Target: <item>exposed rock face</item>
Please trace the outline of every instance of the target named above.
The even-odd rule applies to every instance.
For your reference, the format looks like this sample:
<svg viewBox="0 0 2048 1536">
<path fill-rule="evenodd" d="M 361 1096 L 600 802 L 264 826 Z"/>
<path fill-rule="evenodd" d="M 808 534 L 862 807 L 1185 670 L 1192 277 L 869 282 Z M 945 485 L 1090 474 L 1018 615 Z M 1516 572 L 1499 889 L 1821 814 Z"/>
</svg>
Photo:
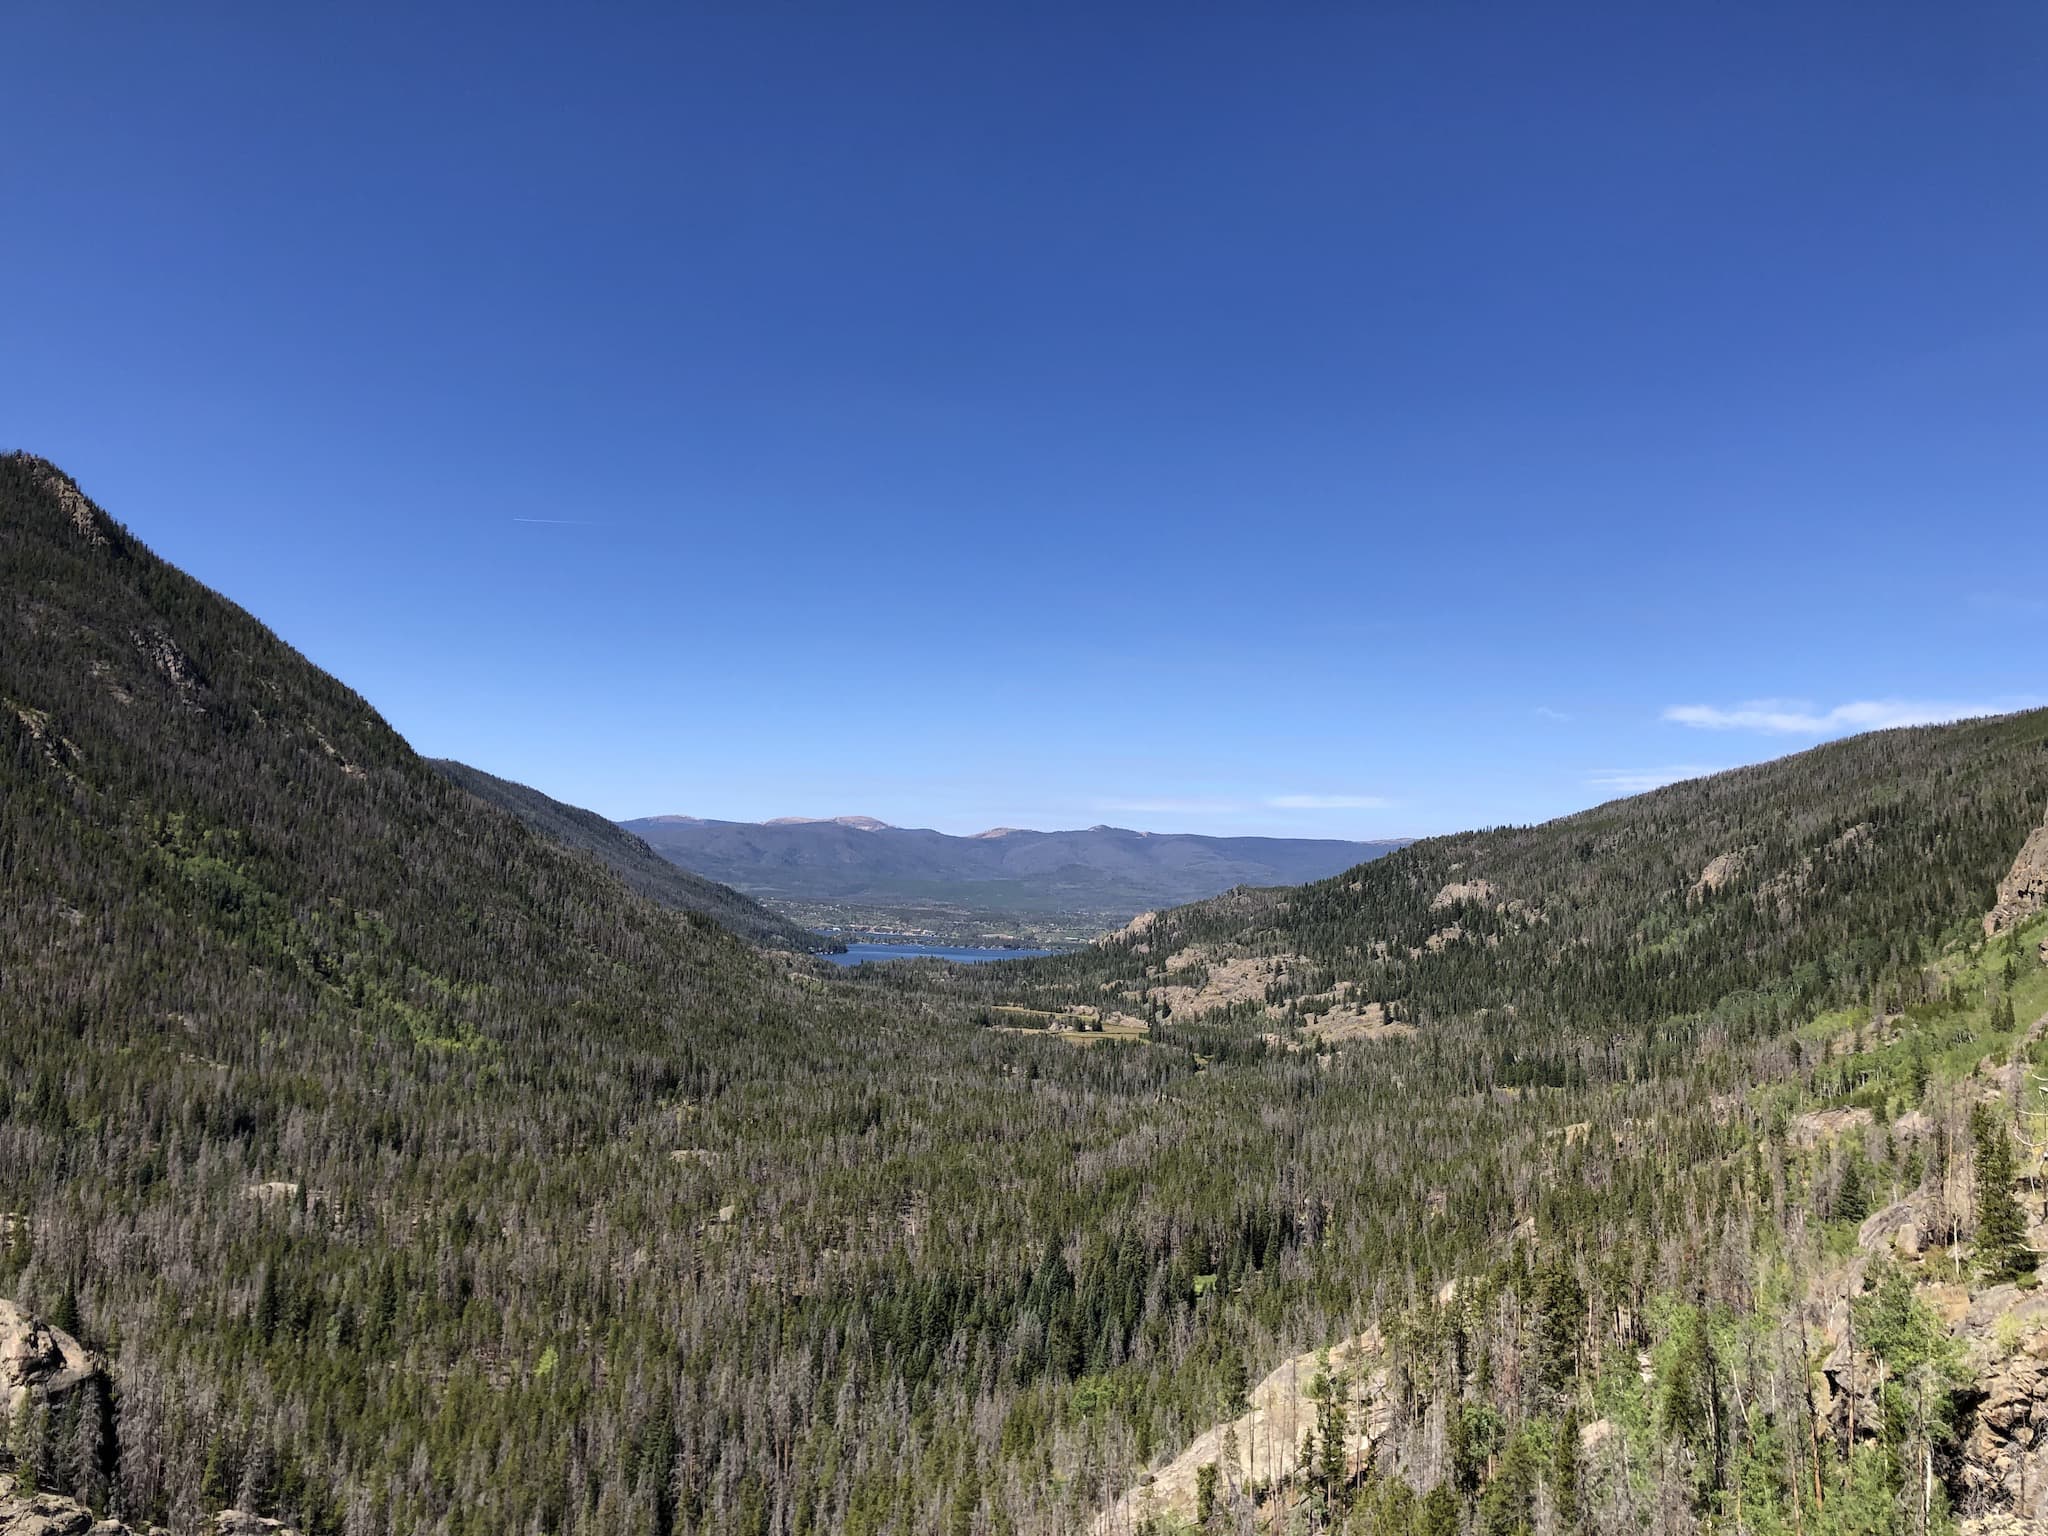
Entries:
<svg viewBox="0 0 2048 1536">
<path fill-rule="evenodd" d="M 1747 855 L 1745 850 L 1739 850 L 1718 855 L 1708 862 L 1689 892 L 1689 900 L 1698 901 L 1720 890 L 1738 877 L 1744 871 Z"/>
<path fill-rule="evenodd" d="M 1462 903 L 1484 904 L 1493 901 L 1497 894 L 1497 889 L 1492 882 L 1482 879 L 1477 879 L 1467 882 L 1453 882 L 1445 885 L 1430 902 L 1431 911 L 1440 911 Z"/>
<path fill-rule="evenodd" d="M 194 663 L 168 636 L 159 631 L 146 632 L 138 630 L 131 633 L 131 639 L 144 659 L 166 679 L 184 703 L 192 703 L 205 686 L 205 680 Z"/>
<path fill-rule="evenodd" d="M 1193 1518 L 1200 1467 L 1215 1462 L 1223 1479 L 1219 1490 L 1228 1496 L 1248 1483 L 1269 1482 L 1296 1472 L 1302 1433 L 1316 1422 L 1317 1403 L 1308 1395 L 1314 1382 L 1327 1374 L 1349 1378 L 1352 1398 L 1345 1447 L 1346 1459 L 1353 1468 L 1369 1463 L 1374 1443 L 1386 1434 L 1391 1418 L 1385 1369 L 1374 1367 L 1386 1344 L 1376 1329 L 1340 1342 L 1324 1354 L 1314 1351 L 1285 1361 L 1248 1393 L 1248 1411 L 1234 1421 L 1213 1426 L 1097 1516 L 1090 1530 L 1097 1536 L 1111 1536 L 1141 1528 L 1146 1520 L 1162 1516 Z"/>
<path fill-rule="evenodd" d="M 1961 1536 L 2036 1536 L 2038 1527 L 2028 1525 L 2009 1515 L 1994 1514 L 1965 1520 L 1959 1528 Z"/>
<path fill-rule="evenodd" d="M 2026 1529 L 2040 1530 L 2048 1519 L 2048 1425 L 2048 1331 L 2034 1333 L 2010 1357 L 1981 1369 L 1976 1389 L 1981 1393 L 1963 1447 L 1958 1483 L 1965 1507 L 2008 1512 L 2023 1522 Z"/>
<path fill-rule="evenodd" d="M 1997 889 L 1997 902 L 1982 923 L 1986 936 L 1994 936 L 2024 922 L 2048 905 L 2048 825 L 2043 825 L 2030 834 L 2009 872 Z"/>
<path fill-rule="evenodd" d="M 10 1418 L 30 1395 L 54 1403 L 101 1370 L 98 1362 L 70 1334 L 34 1320 L 13 1303 L 0 1298 L 0 1403 Z"/>
<path fill-rule="evenodd" d="M 93 547 L 106 548 L 116 545 L 115 532 L 103 513 L 93 507 L 71 478 L 48 461 L 31 454 L 19 453 L 8 456 L 28 463 L 84 540 Z"/>
<path fill-rule="evenodd" d="M 55 1495 L 23 1493 L 14 1477 L 0 1473 L 0 1536 L 159 1536 L 158 1528 L 150 1527 L 146 1533 L 112 1520 L 96 1520 L 90 1509 L 71 1499 Z"/>
</svg>

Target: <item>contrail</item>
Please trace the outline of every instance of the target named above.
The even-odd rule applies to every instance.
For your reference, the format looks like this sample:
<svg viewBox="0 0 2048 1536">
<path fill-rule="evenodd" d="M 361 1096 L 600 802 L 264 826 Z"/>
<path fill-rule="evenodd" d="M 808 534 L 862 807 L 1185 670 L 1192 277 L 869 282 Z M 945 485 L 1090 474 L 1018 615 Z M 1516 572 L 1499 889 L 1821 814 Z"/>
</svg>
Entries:
<svg viewBox="0 0 2048 1536">
<path fill-rule="evenodd" d="M 592 521 L 527 517 L 514 517 L 510 519 L 516 523 L 562 526 L 602 526 Z"/>
</svg>

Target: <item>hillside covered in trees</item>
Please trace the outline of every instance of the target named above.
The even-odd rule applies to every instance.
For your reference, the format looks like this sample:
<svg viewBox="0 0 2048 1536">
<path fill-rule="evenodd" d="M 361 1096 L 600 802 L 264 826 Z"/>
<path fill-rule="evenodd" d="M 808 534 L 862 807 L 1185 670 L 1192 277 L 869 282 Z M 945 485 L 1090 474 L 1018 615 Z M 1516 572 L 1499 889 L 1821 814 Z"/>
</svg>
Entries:
<svg viewBox="0 0 2048 1536">
<path fill-rule="evenodd" d="M 432 760 L 431 767 L 473 795 L 510 813 L 558 844 L 590 855 L 611 870 L 628 888 L 661 906 L 702 914 L 751 942 L 767 947 L 820 953 L 836 946 L 819 934 L 782 917 L 730 887 L 692 873 L 660 855 L 643 840 L 596 813 L 560 802 L 534 789 L 452 760 Z"/>
<path fill-rule="evenodd" d="M 1535 827 L 1431 840 L 1299 891 L 1246 891 L 1171 912 L 1082 954 L 956 971 L 911 964 L 840 976 L 806 956 L 765 954 L 449 782 L 353 695 L 241 611 L 159 560 L 44 460 L 0 457 L 0 567 L 0 1290 L 108 1361 L 98 1407 L 24 1397 L 6 1436 L 8 1475 L 128 1520 L 192 1532 L 229 1504 L 322 1536 L 500 1533 L 1044 1536 L 1083 1530 L 1918 1533 L 2042 1507 L 2048 1314 L 2031 1287 L 2044 920 L 2020 894 L 1991 935 L 1981 921 L 2048 803 L 2048 714 L 1866 737 Z M 1286 1365 L 1298 1409 L 1280 1440 L 1269 1374 Z"/>
</svg>

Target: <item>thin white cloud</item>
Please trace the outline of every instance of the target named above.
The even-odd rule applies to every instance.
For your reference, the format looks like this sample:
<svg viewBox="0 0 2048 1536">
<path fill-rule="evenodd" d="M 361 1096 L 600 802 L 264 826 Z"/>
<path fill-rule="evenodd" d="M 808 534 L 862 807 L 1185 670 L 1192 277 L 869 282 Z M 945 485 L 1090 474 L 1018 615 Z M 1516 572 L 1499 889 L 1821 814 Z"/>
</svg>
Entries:
<svg viewBox="0 0 2048 1536">
<path fill-rule="evenodd" d="M 1600 770 L 1589 775 L 1586 782 L 1591 786 L 1627 794 L 1641 793 L 1673 783 L 1705 776 L 1722 771 L 1719 766 L 1688 764 L 1641 769 L 1614 769 Z"/>
<path fill-rule="evenodd" d="M 512 522 L 520 524 L 575 527 L 594 527 L 602 525 L 589 520 L 545 518 L 516 516 L 511 518 Z"/>
<path fill-rule="evenodd" d="M 1295 810 L 1385 809 L 1391 807 L 1392 801 L 1380 796 L 1348 794 L 1286 794 L 1269 797 L 1264 803 L 1272 809 Z"/>
<path fill-rule="evenodd" d="M 1937 724 L 2004 713 L 2037 706 L 2039 699 L 2013 698 L 1968 702 L 1892 699 L 1853 701 L 1821 711 L 1807 700 L 1758 699 L 1729 708 L 1700 704 L 1674 706 L 1663 711 L 1664 720 L 1703 730 L 1752 732 L 1779 735 L 1824 736 L 1916 725 Z"/>
<path fill-rule="evenodd" d="M 1569 722 L 1574 718 L 1571 714 L 1546 705 L 1540 705 L 1535 707 L 1533 712 L 1540 718 L 1558 722 Z"/>
</svg>

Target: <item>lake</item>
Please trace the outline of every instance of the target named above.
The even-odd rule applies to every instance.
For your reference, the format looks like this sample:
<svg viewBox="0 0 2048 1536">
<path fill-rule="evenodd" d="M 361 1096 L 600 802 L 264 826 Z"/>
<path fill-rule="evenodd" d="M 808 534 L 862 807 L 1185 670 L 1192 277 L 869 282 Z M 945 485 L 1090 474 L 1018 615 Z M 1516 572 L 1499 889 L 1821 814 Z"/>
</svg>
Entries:
<svg viewBox="0 0 2048 1536">
<path fill-rule="evenodd" d="M 842 966 L 851 966 L 867 962 L 921 958 L 936 958 L 953 962 L 974 963 L 1010 959 L 1035 958 L 1050 954 L 1049 950 L 942 946 L 851 942 L 844 953 L 824 955 L 825 959 Z"/>
</svg>

